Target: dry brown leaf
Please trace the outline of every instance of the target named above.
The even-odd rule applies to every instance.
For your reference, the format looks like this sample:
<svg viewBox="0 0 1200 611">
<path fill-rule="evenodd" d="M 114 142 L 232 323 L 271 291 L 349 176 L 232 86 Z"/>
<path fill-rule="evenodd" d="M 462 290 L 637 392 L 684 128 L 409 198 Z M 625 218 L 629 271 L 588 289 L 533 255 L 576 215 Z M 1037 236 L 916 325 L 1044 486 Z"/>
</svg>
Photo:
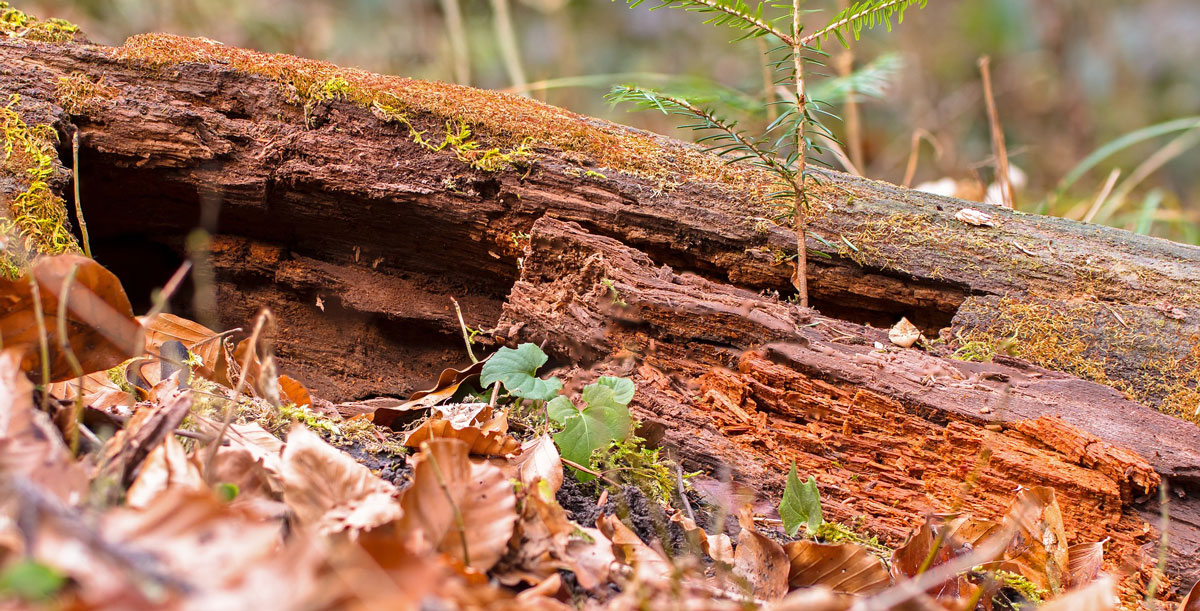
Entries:
<svg viewBox="0 0 1200 611">
<path fill-rule="evenodd" d="M 176 392 L 162 403 L 143 403 L 123 429 L 117 432 L 105 445 L 99 472 L 111 475 L 126 486 L 132 482 L 145 459 L 167 436 L 172 435 L 189 413 L 192 405 L 193 395 L 189 392 Z"/>
<path fill-rule="evenodd" d="M 421 533 L 427 544 L 482 573 L 492 567 L 503 554 L 513 533 L 516 519 L 516 500 L 512 488 L 502 470 L 488 463 L 472 463 L 468 458 L 468 445 L 459 439 L 435 438 L 423 443 L 419 454 L 413 458 L 413 482 L 401 499 L 403 509 L 402 528 Z"/>
<path fill-rule="evenodd" d="M 910 537 L 905 544 L 893 552 L 890 565 L 890 573 L 897 583 L 916 576 L 924 569 L 933 568 L 971 551 L 972 545 L 957 534 L 959 530 L 973 531 L 966 518 L 953 515 L 931 515 Z M 976 588 L 964 577 L 960 576 L 928 589 L 926 593 L 938 600 L 960 600 L 968 597 Z M 980 565 L 994 559 L 980 558 Z M 928 565 L 924 567 L 927 558 L 932 558 Z M 991 533 L 991 528 L 983 531 Z"/>
<path fill-rule="evenodd" d="M 906 318 L 902 317 L 888 332 L 889 341 L 894 344 L 903 348 L 909 348 L 915 344 L 921 337 L 921 331 Z"/>
<path fill-rule="evenodd" d="M 306 406 L 311 407 L 313 403 L 310 393 L 304 385 L 298 381 L 286 375 L 280 375 L 278 381 L 280 398 L 285 403 L 291 403 L 297 406 Z"/>
<path fill-rule="evenodd" d="M 542 480 L 548 485 L 552 493 L 557 493 L 563 482 L 563 468 L 560 455 L 551 436 L 547 434 L 527 441 L 522 445 L 520 454 L 512 459 L 512 463 L 517 467 L 519 478 L 526 487 L 533 486 L 537 480 Z"/>
<path fill-rule="evenodd" d="M 836 592 L 852 594 L 869 594 L 883 590 L 892 585 L 889 572 L 880 559 L 863 546 L 851 543 L 837 544 L 824 544 L 806 540 L 800 540 L 784 545 L 791 567 L 788 578 L 788 584 L 792 589 L 816 586 L 825 586 Z"/>
<path fill-rule="evenodd" d="M 282 459 L 283 500 L 292 508 L 301 524 L 313 527 L 320 535 L 347 531 L 352 535 L 397 520 L 401 515 L 400 505 L 395 501 L 396 491 L 394 486 L 376 476 L 348 455 L 330 445 L 302 424 L 296 423 L 290 428 Z"/>
<path fill-rule="evenodd" d="M 147 507 L 139 509 L 124 508 L 111 511 L 104 517 L 101 530 L 108 539 L 155 556 L 161 567 L 191 587 L 187 595 L 188 607 L 200 609 L 245 608 L 296 608 L 316 595 L 318 559 L 313 549 L 293 536 L 285 547 L 280 522 L 254 522 L 205 491 L 200 493 L 170 490 L 154 499 Z"/>
<path fill-rule="evenodd" d="M 1179 611 L 1200 611 L 1200 581 L 1197 581 L 1192 587 L 1187 595 L 1180 604 Z"/>
<path fill-rule="evenodd" d="M 1003 568 L 1020 574 L 1039 587 L 1054 594 L 1060 593 L 1067 584 L 1069 560 L 1062 515 L 1055 497 L 1054 488 L 1038 487 L 1021 491 L 1005 519 L 1005 524 L 1015 524 L 1018 533 L 1004 555 Z"/>
<path fill-rule="evenodd" d="M 21 370 L 21 355 L 19 350 L 0 350 L 0 474 L 24 476 L 37 483 L 60 500 L 70 503 L 79 501 L 88 489 L 88 477 L 84 468 L 75 460 L 46 414 L 34 408 L 32 400 L 33 385 Z"/>
<path fill-rule="evenodd" d="M 668 560 L 660 553 L 646 544 L 615 515 L 601 515 L 597 520 L 597 527 L 612 544 L 617 560 L 634 568 L 635 578 L 641 583 L 651 585 L 656 584 L 661 585 L 669 582 L 673 573 L 673 568 Z"/>
<path fill-rule="evenodd" d="M 733 560 L 733 572 L 748 581 L 755 596 L 760 599 L 768 601 L 780 600 L 787 594 L 789 583 L 789 560 L 784 548 L 774 541 L 757 532 L 753 520 L 752 513 L 747 506 L 739 513 L 739 523 L 741 527 Z"/>
<path fill-rule="evenodd" d="M 516 439 L 498 432 L 484 432 L 473 426 L 455 428 L 449 421 L 440 419 L 430 419 L 408 435 L 403 443 L 406 447 L 417 448 L 423 443 L 431 439 L 443 438 L 460 440 L 468 444 L 470 454 L 480 456 L 506 456 L 520 450 L 521 444 Z"/>
<path fill-rule="evenodd" d="M 68 290 L 66 320 L 69 345 L 85 374 L 110 368 L 131 357 L 142 353 L 141 334 L 128 299 L 117 277 L 94 260 L 78 255 L 65 254 L 38 258 L 29 272 L 38 282 L 41 309 L 48 343 L 51 382 L 79 376 L 61 346 L 58 334 L 57 316 L 63 284 L 73 267 L 77 270 Z M 38 324 L 31 285 L 27 276 L 16 280 L 0 278 L 0 335 L 6 348 L 20 348 L 24 351 L 20 368 L 31 375 L 41 376 Z"/>
<path fill-rule="evenodd" d="M 1115 581 L 1109 576 L 1102 575 L 1090 584 L 1082 588 L 1073 590 L 1060 597 L 1052 600 L 1037 609 L 1041 611 L 1111 611 L 1116 608 L 1119 600 Z M 1180 611 L 1191 611 L 1185 605 Z"/>
<path fill-rule="evenodd" d="M 1067 579 L 1067 586 L 1072 589 L 1084 586 L 1099 577 L 1103 562 L 1103 542 L 1092 542 L 1073 545 L 1067 549 L 1068 562 Z"/>
<path fill-rule="evenodd" d="M 170 341 L 179 341 L 191 352 L 201 358 L 202 365 L 194 368 L 195 374 L 228 386 L 232 385 L 228 375 L 228 364 L 222 340 L 218 333 L 192 321 L 167 313 L 160 313 L 151 318 L 140 317 L 139 320 L 145 331 L 146 350 L 152 354 L 159 354 L 162 345 Z"/>
<path fill-rule="evenodd" d="M 462 383 L 470 379 L 478 377 L 486 360 L 474 364 L 464 369 L 459 370 L 448 368 L 442 371 L 436 384 L 432 389 L 414 392 L 407 401 L 395 407 L 385 407 L 377 409 L 373 415 L 373 421 L 376 425 L 396 428 L 404 423 L 396 420 L 407 420 L 407 415 L 413 412 L 419 412 L 450 398 L 456 393 Z"/>
<path fill-rule="evenodd" d="M 147 506 L 159 495 L 169 489 L 193 491 L 201 491 L 207 488 L 197 465 L 190 461 L 184 448 L 174 435 L 168 435 L 149 455 L 143 463 L 139 473 L 126 493 L 126 503 L 129 507 L 138 508 Z"/>
<path fill-rule="evenodd" d="M 698 549 L 706 554 L 714 561 L 732 564 L 734 556 L 732 539 L 724 532 L 713 535 L 708 533 L 697 525 L 694 520 L 684 516 L 682 512 L 678 511 L 671 516 L 671 521 L 679 524 L 693 548 Z"/>
</svg>

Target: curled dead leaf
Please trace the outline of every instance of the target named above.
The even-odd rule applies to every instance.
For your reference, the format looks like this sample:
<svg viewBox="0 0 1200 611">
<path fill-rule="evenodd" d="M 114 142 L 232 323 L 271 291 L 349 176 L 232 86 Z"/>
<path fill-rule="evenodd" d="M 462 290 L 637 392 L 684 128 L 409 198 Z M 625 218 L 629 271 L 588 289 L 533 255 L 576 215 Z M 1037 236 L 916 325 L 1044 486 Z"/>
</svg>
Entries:
<svg viewBox="0 0 1200 611">
<path fill-rule="evenodd" d="M 447 368 L 442 371 L 437 382 L 432 389 L 414 392 L 407 401 L 396 406 L 382 407 L 376 410 L 373 415 L 373 420 L 376 425 L 396 428 L 404 423 L 396 420 L 403 420 L 407 414 L 416 411 L 421 411 L 451 398 L 458 390 L 461 384 L 473 378 L 478 378 L 486 359 L 461 370 Z"/>
<path fill-rule="evenodd" d="M 28 275 L 15 280 L 0 277 L 0 335 L 6 348 L 20 347 L 24 352 L 21 364 L 22 370 L 34 375 L 41 375 L 38 316 L 40 310 L 47 339 L 50 381 L 59 381 L 78 376 L 58 334 L 58 311 L 65 281 L 74 269 L 74 276 L 65 296 L 67 343 L 84 373 L 106 370 L 142 352 L 141 330 L 133 316 L 131 305 L 118 278 L 94 260 L 78 255 L 64 254 L 39 258 L 33 264 Z M 37 281 L 39 303 L 36 308 L 30 277 Z"/>
<path fill-rule="evenodd" d="M 408 435 L 402 443 L 407 447 L 417 448 L 423 443 L 431 439 L 440 438 L 457 439 L 467 443 L 470 454 L 481 456 L 506 456 L 520 449 L 521 445 L 516 439 L 495 431 L 485 432 L 474 426 L 455 428 L 448 420 L 430 419 Z"/>
<path fill-rule="evenodd" d="M 789 579 L 789 557 L 782 546 L 758 532 L 753 522 L 752 515 L 748 508 L 741 510 L 739 517 L 741 528 L 734 552 L 733 563 L 733 572 L 749 581 L 755 596 L 765 601 L 774 601 L 782 599 L 788 593 Z"/>
<path fill-rule="evenodd" d="M 547 484 L 552 494 L 557 493 L 563 482 L 563 467 L 558 450 L 551 437 L 547 434 L 527 441 L 522 445 L 520 454 L 511 461 L 517 467 L 519 478 L 526 487 L 533 486 L 536 481 L 541 480 Z"/>
<path fill-rule="evenodd" d="M 139 321 L 144 329 L 147 352 L 158 355 L 163 345 L 171 341 L 179 341 L 192 353 L 200 357 L 201 364 L 192 368 L 196 374 L 227 386 L 231 385 L 228 375 L 228 365 L 221 335 L 193 321 L 167 313 L 159 313 L 152 317 L 140 317 Z"/>
<path fill-rule="evenodd" d="M 297 423 L 289 430 L 287 443 L 283 451 L 282 464 L 283 499 L 292 508 L 300 522 L 313 527 L 321 534 L 349 531 L 352 535 L 396 520 L 401 516 L 400 506 L 395 499 L 396 491 L 394 487 L 373 474 L 348 455 L 330 445 L 302 424 Z"/>
<path fill-rule="evenodd" d="M 468 445 L 461 440 L 449 438 L 432 438 L 422 444 L 420 453 L 413 458 L 413 483 L 405 492 L 401 500 L 404 513 L 401 524 L 402 529 L 420 533 L 426 544 L 481 572 L 490 569 L 503 554 L 514 531 L 514 524 L 517 518 L 515 494 L 502 470 L 487 463 L 472 463 L 468 458 Z"/>
</svg>

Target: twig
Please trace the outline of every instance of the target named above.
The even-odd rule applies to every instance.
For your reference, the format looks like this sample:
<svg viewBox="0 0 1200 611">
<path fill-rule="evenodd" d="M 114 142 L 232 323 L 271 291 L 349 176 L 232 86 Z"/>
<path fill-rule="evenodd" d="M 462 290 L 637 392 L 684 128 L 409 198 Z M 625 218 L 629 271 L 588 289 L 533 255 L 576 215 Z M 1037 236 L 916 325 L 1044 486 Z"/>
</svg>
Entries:
<svg viewBox="0 0 1200 611">
<path fill-rule="evenodd" d="M 66 318 L 70 287 L 78 270 L 78 265 L 72 265 L 64 281 L 58 297 L 57 326 L 58 338 L 60 347 L 78 379 L 78 391 L 75 398 L 75 406 L 72 417 L 73 422 L 79 424 L 82 415 L 83 407 L 82 394 L 84 373 L 82 367 L 69 343 L 66 322 Z M 77 430 L 67 427 L 70 432 L 69 446 L 73 454 L 78 451 L 79 434 Z"/>
<path fill-rule="evenodd" d="M 31 293 L 34 304 L 34 314 L 39 336 L 39 345 L 42 379 L 42 390 L 40 402 L 40 408 L 44 413 L 47 409 L 47 404 L 49 392 L 50 380 L 49 345 L 40 292 L 40 287 L 35 278 L 35 271 L 31 269 L 28 276 L 31 287 Z"/>
<path fill-rule="evenodd" d="M 219 430 L 208 456 L 205 465 L 204 473 L 206 481 L 210 478 L 217 453 L 223 439 L 232 423 L 236 407 L 245 384 L 247 373 L 252 357 L 256 354 L 258 338 L 266 320 L 272 318 L 269 308 L 264 308 L 256 318 L 255 326 L 249 339 L 247 352 L 241 365 L 241 370 L 238 382 L 234 390 L 233 398 L 226 404 L 221 427 Z"/>
<path fill-rule="evenodd" d="M 81 201 L 79 158 L 80 141 L 79 134 L 79 128 L 75 127 L 72 137 L 73 173 L 73 183 L 77 221 L 79 223 L 84 252 L 88 258 L 92 258 L 92 254 L 87 226 L 84 218 Z"/>
<path fill-rule="evenodd" d="M 1007 154 L 1003 132 L 994 100 L 990 72 L 990 60 L 989 56 L 983 56 L 977 61 L 981 72 L 986 104 L 992 136 L 993 149 L 997 162 L 997 168 L 1000 175 L 997 181 L 1001 186 L 1003 197 L 1003 204 L 1010 209 L 1014 208 L 1015 198 L 1012 187 Z"/>
<path fill-rule="evenodd" d="M 453 297 L 450 298 L 454 305 L 459 322 L 468 355 L 473 364 L 478 362 L 478 360 L 473 353 L 471 345 L 471 341 L 469 335 L 462 313 L 460 306 L 456 299 Z"/>
<path fill-rule="evenodd" d="M 805 137 L 805 116 L 807 105 L 803 67 L 803 52 L 806 42 L 800 39 L 803 0 L 793 0 L 793 37 L 791 42 L 793 59 L 796 112 L 801 113 L 797 125 L 795 140 L 797 160 L 797 168 L 792 187 L 794 191 L 793 212 L 793 230 L 796 234 L 797 250 L 793 283 L 798 292 L 800 307 L 807 308 L 809 304 L 807 277 L 806 226 L 803 189 L 806 172 L 806 161 L 807 149 Z"/>
<path fill-rule="evenodd" d="M 1161 578 L 1165 573 L 1169 546 L 1168 533 L 1170 524 L 1169 513 L 1169 503 L 1168 484 L 1165 480 L 1160 483 L 1159 490 L 1161 513 L 1159 555 L 1155 571 L 1146 590 L 1145 599 L 1146 605 L 1155 610 L 1159 608 L 1155 597 L 1161 582 Z"/>
</svg>

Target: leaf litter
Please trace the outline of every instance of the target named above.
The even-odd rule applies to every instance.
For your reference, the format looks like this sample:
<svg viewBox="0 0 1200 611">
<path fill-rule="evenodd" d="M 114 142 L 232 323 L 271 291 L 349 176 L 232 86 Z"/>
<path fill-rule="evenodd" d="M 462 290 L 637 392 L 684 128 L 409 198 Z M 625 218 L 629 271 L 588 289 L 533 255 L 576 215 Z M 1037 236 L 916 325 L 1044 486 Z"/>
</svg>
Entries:
<svg viewBox="0 0 1200 611">
<path fill-rule="evenodd" d="M 1103 572 L 1104 541 L 1067 546 L 1054 490 L 1043 488 L 1015 492 L 1010 512 L 999 522 L 976 521 L 968 515 L 931 515 L 915 528 L 907 543 L 882 557 L 876 544 L 829 540 L 814 475 L 801 479 L 792 466 L 779 508 L 783 529 L 756 515 L 753 493 L 729 494 L 727 503 L 692 490 L 679 471 L 679 487 L 660 499 L 596 466 L 600 455 L 624 444 L 640 444 L 627 408 L 637 390 L 628 379 L 603 377 L 584 387 L 576 404 L 558 378 L 537 376 L 546 356 L 529 343 L 461 369 L 447 369 L 432 389 L 380 410 L 345 418 L 296 380 L 277 373 L 260 317 L 254 334 L 240 341 L 169 313 L 135 319 L 118 280 L 91 260 L 64 254 L 35 262 L 32 278 L 0 283 L 0 339 L 0 597 L 6 608 L 281 608 L 658 609 L 1003 609 L 1048 601 L 1046 609 L 1113 609 L 1116 582 Z"/>
</svg>

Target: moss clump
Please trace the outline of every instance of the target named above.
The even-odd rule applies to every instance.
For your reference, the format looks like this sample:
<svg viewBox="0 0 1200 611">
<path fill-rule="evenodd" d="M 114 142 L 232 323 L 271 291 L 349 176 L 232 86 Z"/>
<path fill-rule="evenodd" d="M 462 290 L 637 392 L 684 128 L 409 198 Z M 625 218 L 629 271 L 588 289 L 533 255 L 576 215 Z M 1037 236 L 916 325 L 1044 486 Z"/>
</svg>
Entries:
<svg viewBox="0 0 1200 611">
<path fill-rule="evenodd" d="M 886 560 L 891 558 L 892 550 L 880 542 L 876 536 L 867 537 L 852 530 L 848 526 L 835 522 L 823 522 L 818 528 L 815 535 L 820 542 L 832 544 L 851 543 L 863 546 L 877 556 Z"/>
<path fill-rule="evenodd" d="M 88 76 L 82 73 L 76 73 L 69 76 L 59 78 L 59 84 L 56 90 L 56 100 L 69 115 L 80 115 L 98 111 L 108 105 L 111 100 L 117 96 L 119 92 L 116 88 L 104 85 L 103 78 L 94 81 Z"/>
<path fill-rule="evenodd" d="M 8 37 L 45 42 L 59 43 L 74 40 L 80 31 L 77 26 L 65 20 L 53 18 L 45 20 L 40 20 L 12 7 L 8 2 L 0 1 L 0 33 Z"/>
<path fill-rule="evenodd" d="M 503 165 L 502 155 L 544 147 L 570 154 L 576 153 L 604 167 L 665 183 L 680 184 L 697 181 L 722 183 L 737 189 L 743 197 L 747 191 L 770 194 L 772 178 L 766 172 L 748 166 L 734 165 L 694 147 L 664 147 L 664 138 L 611 125 L 519 96 L 456 85 L 374 74 L 313 60 L 228 47 L 212 41 L 162 34 L 145 34 L 132 37 L 114 52 L 119 59 L 141 61 L 154 68 L 191 62 L 225 64 L 238 71 L 267 77 L 288 86 L 300 100 L 317 93 L 335 92 L 338 98 L 365 108 L 385 110 L 395 121 L 407 114 L 429 114 L 439 123 L 469 126 L 479 147 L 464 156 L 475 159 L 477 166 Z"/>
<path fill-rule="evenodd" d="M 57 134 L 49 125 L 28 126 L 16 109 L 20 97 L 14 93 L 6 106 L 0 109 L 0 137 L 3 141 L 3 157 L 0 161 L 0 173 L 7 175 L 23 190 L 9 201 L 6 210 L 0 210 L 0 235 L 20 240 L 19 244 L 11 244 L 0 257 L 0 274 L 16 278 L 27 259 L 38 253 L 51 254 L 79 251 L 78 246 L 67 226 L 68 218 L 64 200 L 53 192 L 48 181 L 54 174 Z"/>
<path fill-rule="evenodd" d="M 957 334 L 958 348 L 954 356 L 967 360 L 998 354 L 1009 354 L 1044 367 L 1110 386 L 1127 394 L 1131 399 L 1184 419 L 1200 423 L 1196 410 L 1200 400 L 1200 336 L 1188 335 L 1180 324 L 1165 322 L 1146 308 L 1084 301 L 1069 304 L 1032 298 L 1004 298 L 965 306 L 959 311 L 968 323 Z"/>
<path fill-rule="evenodd" d="M 1023 576 L 1012 572 L 1001 570 L 995 572 L 996 578 L 1000 580 L 1002 587 L 1014 590 L 1021 596 L 1034 605 L 1040 605 L 1043 601 L 1043 597 L 1048 593 Z"/>
</svg>

